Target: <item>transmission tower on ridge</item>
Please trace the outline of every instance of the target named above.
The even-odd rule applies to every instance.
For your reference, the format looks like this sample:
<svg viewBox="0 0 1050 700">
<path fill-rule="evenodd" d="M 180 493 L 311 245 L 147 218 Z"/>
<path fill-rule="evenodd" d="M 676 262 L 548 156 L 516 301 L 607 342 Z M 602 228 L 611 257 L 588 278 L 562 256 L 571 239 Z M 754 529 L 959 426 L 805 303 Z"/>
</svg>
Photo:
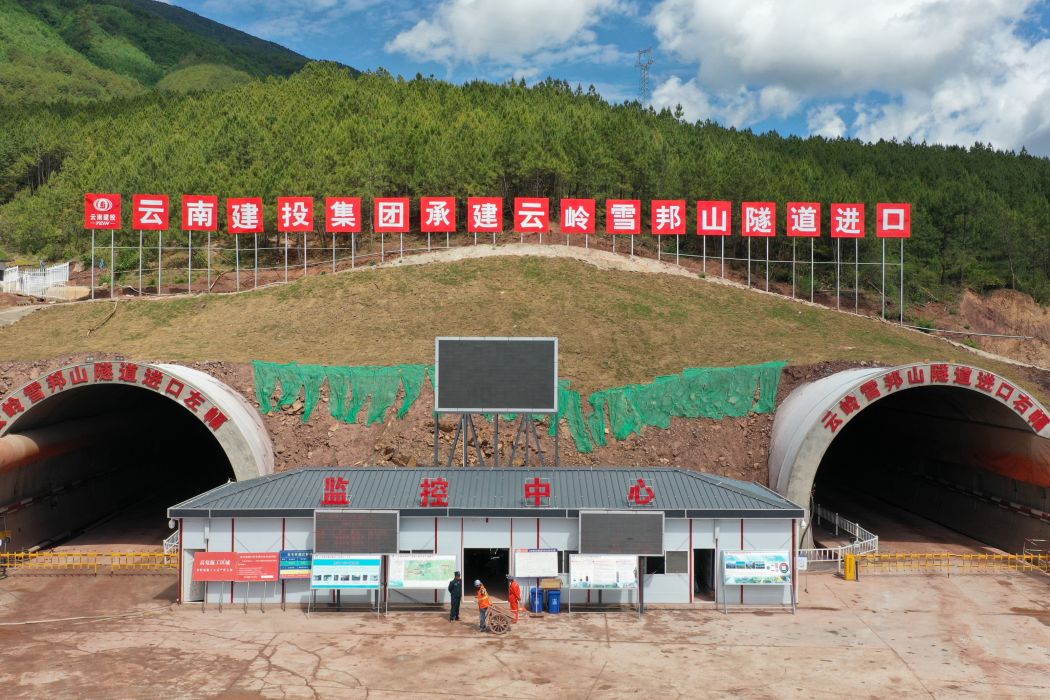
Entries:
<svg viewBox="0 0 1050 700">
<path fill-rule="evenodd" d="M 644 106 L 651 101 L 650 76 L 650 68 L 654 61 L 652 54 L 652 48 L 650 47 L 638 51 L 636 66 L 639 70 L 639 99 Z"/>
</svg>

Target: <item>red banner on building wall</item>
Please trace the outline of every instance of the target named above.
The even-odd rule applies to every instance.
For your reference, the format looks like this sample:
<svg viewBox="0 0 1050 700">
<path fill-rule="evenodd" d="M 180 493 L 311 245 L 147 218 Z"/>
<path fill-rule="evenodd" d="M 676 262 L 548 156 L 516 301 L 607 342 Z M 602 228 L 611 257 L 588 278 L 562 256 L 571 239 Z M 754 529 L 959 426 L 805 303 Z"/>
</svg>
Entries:
<svg viewBox="0 0 1050 700">
<path fill-rule="evenodd" d="M 193 581 L 233 581 L 236 565 L 236 553 L 230 552 L 205 552 L 199 551 L 194 553 Z"/>
<path fill-rule="evenodd" d="M 234 581 L 241 582 L 277 581 L 279 574 L 280 552 L 237 552 L 235 562 Z"/>
</svg>

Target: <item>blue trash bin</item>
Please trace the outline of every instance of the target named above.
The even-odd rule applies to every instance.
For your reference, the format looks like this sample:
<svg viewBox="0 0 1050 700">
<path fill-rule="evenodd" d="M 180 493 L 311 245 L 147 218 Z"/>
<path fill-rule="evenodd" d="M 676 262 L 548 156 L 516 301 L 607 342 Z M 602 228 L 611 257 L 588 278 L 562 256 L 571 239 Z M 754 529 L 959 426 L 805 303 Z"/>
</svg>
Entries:
<svg viewBox="0 0 1050 700">
<path fill-rule="evenodd" d="M 547 592 L 547 611 L 552 614 L 556 614 L 560 613 L 560 598 L 561 590 L 554 589 Z"/>
<path fill-rule="evenodd" d="M 531 603 L 530 607 L 531 611 L 538 613 L 543 611 L 543 590 L 538 587 L 533 587 L 531 590 Z"/>
</svg>

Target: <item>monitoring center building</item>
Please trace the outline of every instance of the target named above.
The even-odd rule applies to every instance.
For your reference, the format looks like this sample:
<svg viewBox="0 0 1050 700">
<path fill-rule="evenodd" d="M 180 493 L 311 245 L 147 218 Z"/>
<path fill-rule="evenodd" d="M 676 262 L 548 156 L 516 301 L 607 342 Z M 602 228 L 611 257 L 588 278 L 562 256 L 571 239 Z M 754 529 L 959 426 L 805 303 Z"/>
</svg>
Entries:
<svg viewBox="0 0 1050 700">
<path fill-rule="evenodd" d="M 179 602 L 277 604 L 329 600 L 339 591 L 340 602 L 373 601 L 387 605 L 448 602 L 445 587 L 453 569 L 462 571 L 468 594 L 473 580 L 482 579 L 497 598 L 505 590 L 507 574 L 516 574 L 525 588 L 560 577 L 562 604 L 791 605 L 795 599 L 797 549 L 803 509 L 761 485 L 675 468 L 558 468 L 551 469 L 375 468 L 304 468 L 220 486 L 168 509 L 180 532 Z"/>
</svg>

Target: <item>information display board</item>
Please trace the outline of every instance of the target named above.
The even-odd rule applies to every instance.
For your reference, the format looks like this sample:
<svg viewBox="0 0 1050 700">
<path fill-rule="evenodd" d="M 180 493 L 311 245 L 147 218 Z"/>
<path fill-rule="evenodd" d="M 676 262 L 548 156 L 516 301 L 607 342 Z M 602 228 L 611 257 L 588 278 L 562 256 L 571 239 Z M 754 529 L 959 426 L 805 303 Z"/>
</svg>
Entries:
<svg viewBox="0 0 1050 700">
<path fill-rule="evenodd" d="M 559 553 L 557 549 L 530 549 L 528 550 L 515 550 L 514 555 L 514 573 L 517 578 L 535 578 L 554 577 L 559 575 Z"/>
<path fill-rule="evenodd" d="M 434 383 L 436 402 L 435 410 L 441 413 L 557 413 L 558 338 L 469 338 L 437 337 L 436 341 Z"/>
<path fill-rule="evenodd" d="M 234 582 L 269 582 L 278 580 L 280 552 L 241 552 L 236 553 Z"/>
<path fill-rule="evenodd" d="M 279 576 L 281 580 L 311 579 L 311 570 L 312 550 L 283 550 L 280 552 L 279 569 Z"/>
<path fill-rule="evenodd" d="M 224 582 L 234 580 L 236 564 L 236 552 L 214 552 L 196 551 L 194 557 L 192 580 L 202 582 L 208 581 L 215 582 Z"/>
<path fill-rule="evenodd" d="M 314 552 L 347 552 L 355 554 L 390 554 L 398 551 L 398 539 L 399 515 L 397 511 L 383 511 L 341 510 L 316 510 L 314 521 Z"/>
<path fill-rule="evenodd" d="M 753 552 L 723 551 L 724 585 L 785 585 L 791 583 L 790 551 Z"/>
<path fill-rule="evenodd" d="M 580 552 L 591 554 L 628 554 L 642 556 L 664 556 L 664 513 L 660 511 L 645 512 L 623 511 L 581 511 L 579 515 L 580 539 Z"/>
<path fill-rule="evenodd" d="M 389 557 L 388 587 L 399 589 L 444 589 L 452 579 L 457 568 L 457 558 L 453 555 L 419 554 L 396 554 Z"/>
<path fill-rule="evenodd" d="M 382 558 L 378 557 L 361 556 L 350 554 L 315 554 L 312 559 L 311 576 L 311 589 L 365 589 L 374 590 L 380 588 Z"/>
<path fill-rule="evenodd" d="M 571 554 L 570 559 L 570 587 L 574 589 L 614 589 L 625 590 L 638 588 L 638 558 L 631 556 L 576 554 Z"/>
</svg>

